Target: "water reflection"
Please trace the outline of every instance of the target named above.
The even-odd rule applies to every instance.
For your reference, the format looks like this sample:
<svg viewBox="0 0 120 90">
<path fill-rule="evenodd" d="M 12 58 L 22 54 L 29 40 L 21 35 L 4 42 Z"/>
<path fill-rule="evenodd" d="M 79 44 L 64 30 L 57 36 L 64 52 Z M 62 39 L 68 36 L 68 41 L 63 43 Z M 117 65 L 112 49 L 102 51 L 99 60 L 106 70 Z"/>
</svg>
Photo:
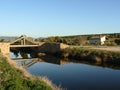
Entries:
<svg viewBox="0 0 120 90">
<path fill-rule="evenodd" d="M 31 74 L 39 76 L 39 75 L 46 76 L 56 84 L 59 85 L 61 85 L 69 90 L 120 90 L 120 85 L 119 87 L 120 80 L 119 75 L 120 77 L 120 65 L 112 65 L 100 62 L 91 62 L 83 60 L 72 60 L 62 59 L 47 55 L 48 56 L 42 56 L 38 58 L 31 58 L 30 54 L 27 54 L 27 55 L 28 58 L 23 57 L 19 53 L 17 58 L 14 57 L 13 54 L 10 56 L 15 58 L 12 59 L 15 61 L 20 65 L 27 69 Z M 22 55 L 24 56 L 26 56 L 26 55 Z M 113 70 L 116 69 L 118 70 Z"/>
<path fill-rule="evenodd" d="M 45 62 L 59 65 L 63 65 L 69 63 L 71 63 L 67 60 L 63 60 L 56 58 L 52 56 L 45 56 L 47 57 L 35 58 L 12 58 L 12 60 L 16 61 L 20 66 L 27 67 L 27 68 L 35 64 L 36 63 L 41 62 Z"/>
<path fill-rule="evenodd" d="M 70 60 L 66 59 L 68 60 L 58 58 L 53 56 L 47 55 L 38 57 L 36 53 L 32 51 L 32 48 L 28 48 L 30 47 L 26 48 L 12 48 L 10 49 L 11 51 L 14 55 L 10 56 L 13 58 L 14 58 L 15 61 L 21 61 L 19 60 L 23 61 L 21 63 L 25 62 L 23 63 L 29 62 L 25 60 L 32 60 L 37 63 L 38 62 L 45 62 L 55 64 L 61 65 L 69 63 L 84 64 L 93 65 L 91 66 L 96 66 L 105 67 L 113 69 L 118 69 L 119 71 L 120 67 L 120 63 L 116 64 L 111 63 L 113 64 L 102 62 L 94 62 L 90 60 L 91 61 L 87 60 L 74 60 L 68 59 Z M 21 64 L 19 65 L 23 65 L 25 64 Z M 32 63 L 31 66 L 33 65 Z"/>
<path fill-rule="evenodd" d="M 108 68 L 120 70 L 120 64 L 115 65 L 117 64 L 111 64 L 100 62 L 94 62 L 83 60 L 81 60 L 77 61 L 79 60 L 62 59 L 52 56 L 49 55 L 43 56 L 36 58 L 31 58 L 29 54 L 27 54 L 23 53 L 25 54 L 20 55 L 22 54 L 18 54 L 18 56 L 21 55 L 21 58 L 12 58 L 12 60 L 16 61 L 18 64 L 24 67 L 29 67 L 33 65 L 38 62 L 45 62 L 53 64 L 62 65 L 70 63 L 82 64 L 86 64 L 94 66 L 100 66 L 98 67 Z"/>
</svg>

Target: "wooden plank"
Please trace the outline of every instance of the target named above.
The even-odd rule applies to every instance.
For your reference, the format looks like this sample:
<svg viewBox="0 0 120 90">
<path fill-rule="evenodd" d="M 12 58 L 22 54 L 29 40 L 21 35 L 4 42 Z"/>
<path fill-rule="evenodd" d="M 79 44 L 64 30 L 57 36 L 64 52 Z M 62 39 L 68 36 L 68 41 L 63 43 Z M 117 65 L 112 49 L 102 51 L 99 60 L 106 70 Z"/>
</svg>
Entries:
<svg viewBox="0 0 120 90">
<path fill-rule="evenodd" d="M 10 45 L 10 47 L 38 47 L 40 45 Z"/>
</svg>

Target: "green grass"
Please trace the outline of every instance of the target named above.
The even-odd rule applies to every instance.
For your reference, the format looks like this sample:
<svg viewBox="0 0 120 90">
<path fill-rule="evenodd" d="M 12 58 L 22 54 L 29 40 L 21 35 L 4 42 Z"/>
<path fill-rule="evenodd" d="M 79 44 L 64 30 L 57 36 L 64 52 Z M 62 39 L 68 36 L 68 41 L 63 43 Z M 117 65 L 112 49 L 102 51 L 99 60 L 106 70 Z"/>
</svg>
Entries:
<svg viewBox="0 0 120 90">
<path fill-rule="evenodd" d="M 24 76 L 23 76 L 22 72 L 18 70 L 11 66 L 10 65 L 7 61 L 6 58 L 5 58 L 0 55 L 0 90 L 52 90 L 50 86 L 46 85 L 46 83 L 41 80 L 37 79 L 39 80 L 35 79 L 35 80 L 28 78 Z"/>
</svg>

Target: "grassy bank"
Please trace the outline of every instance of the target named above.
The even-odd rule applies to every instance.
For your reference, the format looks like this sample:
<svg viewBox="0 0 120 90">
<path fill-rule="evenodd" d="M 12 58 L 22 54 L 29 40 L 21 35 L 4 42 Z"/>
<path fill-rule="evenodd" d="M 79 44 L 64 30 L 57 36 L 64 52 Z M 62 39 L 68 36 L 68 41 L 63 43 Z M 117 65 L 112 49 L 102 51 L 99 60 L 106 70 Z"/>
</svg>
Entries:
<svg viewBox="0 0 120 90">
<path fill-rule="evenodd" d="M 120 52 L 110 51 L 103 50 L 99 50 L 88 48 L 66 48 L 68 49 L 64 49 L 62 52 L 62 57 L 71 59 L 84 60 L 95 61 L 102 62 L 100 61 L 104 62 L 111 63 L 116 63 L 120 62 Z"/>
<path fill-rule="evenodd" d="M 52 90 L 51 86 L 47 85 L 42 79 L 34 77 L 33 78 L 27 77 L 24 76 L 23 72 L 15 68 L 9 64 L 6 58 L 1 55 L 0 56 L 0 90 Z"/>
</svg>

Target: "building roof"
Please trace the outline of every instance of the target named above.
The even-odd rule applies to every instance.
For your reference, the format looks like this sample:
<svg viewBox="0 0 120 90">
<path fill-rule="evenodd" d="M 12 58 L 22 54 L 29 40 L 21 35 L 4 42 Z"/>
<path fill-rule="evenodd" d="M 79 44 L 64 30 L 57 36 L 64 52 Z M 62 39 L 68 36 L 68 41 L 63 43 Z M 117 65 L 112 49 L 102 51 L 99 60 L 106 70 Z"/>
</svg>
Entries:
<svg viewBox="0 0 120 90">
<path fill-rule="evenodd" d="M 99 39 L 103 37 L 105 37 L 101 35 L 97 35 L 90 38 L 91 39 Z"/>
</svg>

